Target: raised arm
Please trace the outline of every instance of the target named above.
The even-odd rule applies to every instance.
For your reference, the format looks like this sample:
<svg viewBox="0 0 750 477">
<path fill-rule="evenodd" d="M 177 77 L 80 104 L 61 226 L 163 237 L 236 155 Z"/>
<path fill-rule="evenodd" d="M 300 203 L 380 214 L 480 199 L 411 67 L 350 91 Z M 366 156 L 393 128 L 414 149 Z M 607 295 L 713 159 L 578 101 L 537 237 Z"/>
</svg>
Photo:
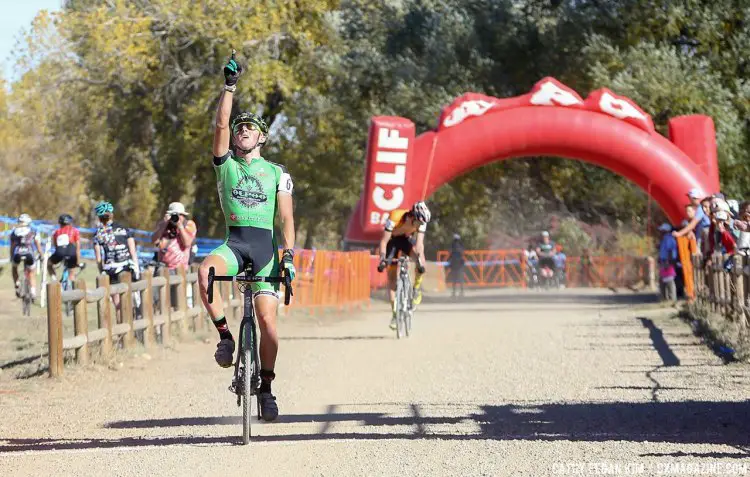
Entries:
<svg viewBox="0 0 750 477">
<path fill-rule="evenodd" d="M 675 238 L 681 237 L 686 235 L 690 232 L 694 230 L 702 218 L 696 215 L 691 220 L 685 227 L 678 231 L 673 231 L 672 234 Z"/>
<path fill-rule="evenodd" d="M 231 58 L 223 70 L 225 78 L 225 85 L 220 98 L 215 121 L 215 129 L 213 147 L 213 153 L 214 157 L 223 157 L 229 150 L 231 133 L 229 127 L 229 122 L 231 114 L 234 93 L 238 79 L 242 72 L 242 67 L 235 60 L 235 52 L 233 49 Z"/>
</svg>

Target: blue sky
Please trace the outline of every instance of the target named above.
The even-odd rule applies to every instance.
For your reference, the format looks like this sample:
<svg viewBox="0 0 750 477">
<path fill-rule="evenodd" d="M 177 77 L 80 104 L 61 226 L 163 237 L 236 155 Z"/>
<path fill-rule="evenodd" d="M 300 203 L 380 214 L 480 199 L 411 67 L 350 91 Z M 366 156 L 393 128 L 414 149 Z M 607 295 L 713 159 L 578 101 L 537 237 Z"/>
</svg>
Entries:
<svg viewBox="0 0 750 477">
<path fill-rule="evenodd" d="M 2 67 L 3 77 L 7 80 L 13 80 L 13 66 L 9 57 L 15 45 L 20 31 L 28 27 L 28 26 L 39 10 L 46 9 L 51 11 L 60 10 L 63 0 L 0 0 L 0 11 L 3 13 L 0 16 L 0 67 Z"/>
</svg>

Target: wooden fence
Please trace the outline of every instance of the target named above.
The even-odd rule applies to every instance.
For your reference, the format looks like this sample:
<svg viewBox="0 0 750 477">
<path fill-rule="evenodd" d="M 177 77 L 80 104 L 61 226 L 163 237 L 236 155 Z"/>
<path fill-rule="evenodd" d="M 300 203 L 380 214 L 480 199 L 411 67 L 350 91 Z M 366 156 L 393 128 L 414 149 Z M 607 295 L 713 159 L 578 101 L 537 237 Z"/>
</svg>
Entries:
<svg viewBox="0 0 750 477">
<path fill-rule="evenodd" d="M 737 323 L 742 329 L 746 329 L 750 324 L 750 258 L 740 255 L 725 257 L 719 252 L 705 259 L 699 253 L 692 256 L 693 285 L 695 289 L 695 299 L 698 304 L 712 312 L 722 315 L 724 318 Z"/>
<path fill-rule="evenodd" d="M 77 280 L 73 290 L 62 291 L 59 281 L 47 284 L 48 303 L 49 373 L 52 378 L 63 374 L 64 350 L 74 350 L 76 363 L 89 363 L 94 343 L 101 355 L 110 355 L 117 347 L 132 348 L 139 342 L 146 346 L 169 342 L 175 332 L 188 333 L 213 327 L 200 301 L 197 267 L 188 274 L 183 270 L 179 275 L 170 275 L 168 269 L 162 269 L 159 276 L 153 277 L 150 270 L 144 271 L 142 280 L 111 285 L 107 275 L 98 275 L 95 289 L 89 289 L 84 279 Z M 349 310 L 358 305 L 369 304 L 371 259 L 367 251 L 349 252 L 309 251 L 304 249 L 294 257 L 298 276 L 293 283 L 294 296 L 289 307 L 285 307 L 286 314 L 290 308 L 300 308 L 315 313 L 327 309 Z M 223 300 L 227 319 L 239 321 L 244 311 L 242 295 L 234 282 L 216 282 Z M 63 310 L 66 303 L 73 304 L 73 336 L 63 337 Z M 89 330 L 88 303 L 96 303 L 97 329 Z M 121 312 L 115 316 L 109 299 L 119 295 Z M 188 300 L 188 289 L 191 293 L 192 300 Z"/>
</svg>

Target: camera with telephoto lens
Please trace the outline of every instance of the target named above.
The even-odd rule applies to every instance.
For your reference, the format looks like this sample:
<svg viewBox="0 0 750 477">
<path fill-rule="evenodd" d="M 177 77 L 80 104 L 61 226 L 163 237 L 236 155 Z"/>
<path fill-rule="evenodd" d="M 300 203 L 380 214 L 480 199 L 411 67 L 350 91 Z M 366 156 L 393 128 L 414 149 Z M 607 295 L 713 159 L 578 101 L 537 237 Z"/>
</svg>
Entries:
<svg viewBox="0 0 750 477">
<path fill-rule="evenodd" d="M 177 224 L 179 221 L 179 214 L 172 214 L 170 218 L 170 222 L 174 224 Z"/>
</svg>

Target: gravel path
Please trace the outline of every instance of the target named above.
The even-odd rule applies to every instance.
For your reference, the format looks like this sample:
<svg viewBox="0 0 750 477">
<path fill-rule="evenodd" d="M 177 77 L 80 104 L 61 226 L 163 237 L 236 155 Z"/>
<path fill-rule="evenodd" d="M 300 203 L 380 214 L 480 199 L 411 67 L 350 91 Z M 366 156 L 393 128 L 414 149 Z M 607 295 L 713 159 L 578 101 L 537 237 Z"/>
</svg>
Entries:
<svg viewBox="0 0 750 477">
<path fill-rule="evenodd" d="M 389 329 L 386 305 L 376 302 L 369 311 L 337 317 L 283 319 L 280 325 L 281 351 L 274 388 L 282 414 L 275 424 L 253 423 L 254 443 L 240 447 L 240 412 L 227 388 L 232 372 L 217 368 L 213 361 L 214 342 L 189 342 L 124 359 L 122 365 L 66 369 L 66 377 L 56 382 L 41 377 L 0 383 L 0 475 L 244 476 L 251 475 L 390 476 L 394 475 L 529 476 L 566 475 L 750 475 L 750 367 L 742 364 L 725 365 L 696 339 L 685 324 L 652 305 L 643 305 L 644 296 L 597 291 L 568 290 L 549 294 L 508 291 L 473 291 L 460 303 L 443 296 L 425 300 L 416 317 L 413 337 L 398 341 Z"/>
</svg>

